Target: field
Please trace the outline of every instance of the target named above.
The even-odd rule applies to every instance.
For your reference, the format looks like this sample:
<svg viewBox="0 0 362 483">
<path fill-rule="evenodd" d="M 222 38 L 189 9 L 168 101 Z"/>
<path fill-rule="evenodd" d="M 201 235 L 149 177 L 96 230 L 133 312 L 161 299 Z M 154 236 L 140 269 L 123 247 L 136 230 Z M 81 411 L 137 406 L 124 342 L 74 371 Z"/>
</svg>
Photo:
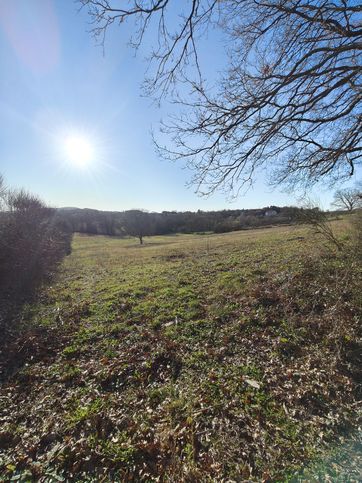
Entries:
<svg viewBox="0 0 362 483">
<path fill-rule="evenodd" d="M 143 247 L 136 240 L 78 235 L 74 236 L 72 253 L 64 262 L 57 280 L 43 291 L 38 301 L 25 308 L 23 315 L 24 332 L 1 355 L 3 384 L 0 390 L 0 470 L 4 480 L 75 481 L 299 481 L 302 467 L 323 457 L 329 447 L 348 440 L 356 425 L 357 400 L 359 395 L 356 343 L 359 327 L 360 266 L 329 248 L 307 228 L 287 226 L 217 235 L 181 235 L 146 238 Z M 344 222 L 334 222 L 341 239 L 348 239 Z M 358 481 L 358 471 L 351 470 L 350 481 Z"/>
</svg>

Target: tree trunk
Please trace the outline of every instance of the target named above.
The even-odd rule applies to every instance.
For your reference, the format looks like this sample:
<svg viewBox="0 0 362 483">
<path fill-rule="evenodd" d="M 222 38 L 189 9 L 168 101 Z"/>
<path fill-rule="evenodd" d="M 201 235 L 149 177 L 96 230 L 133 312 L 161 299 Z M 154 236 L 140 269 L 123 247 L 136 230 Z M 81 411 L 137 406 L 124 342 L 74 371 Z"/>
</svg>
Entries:
<svg viewBox="0 0 362 483">
<path fill-rule="evenodd" d="M 143 243 L 143 236 L 141 235 L 139 235 L 140 244 L 142 245 Z"/>
</svg>

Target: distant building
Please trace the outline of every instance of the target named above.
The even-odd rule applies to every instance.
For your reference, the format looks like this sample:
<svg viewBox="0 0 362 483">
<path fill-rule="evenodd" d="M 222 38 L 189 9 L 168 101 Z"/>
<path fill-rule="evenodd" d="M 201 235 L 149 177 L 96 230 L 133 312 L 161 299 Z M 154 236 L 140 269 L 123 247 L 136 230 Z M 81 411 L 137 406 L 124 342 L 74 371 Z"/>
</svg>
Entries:
<svg viewBox="0 0 362 483">
<path fill-rule="evenodd" d="M 266 210 L 264 216 L 269 217 L 276 216 L 278 214 L 276 210 L 272 209 L 268 209 L 270 210 Z"/>
</svg>

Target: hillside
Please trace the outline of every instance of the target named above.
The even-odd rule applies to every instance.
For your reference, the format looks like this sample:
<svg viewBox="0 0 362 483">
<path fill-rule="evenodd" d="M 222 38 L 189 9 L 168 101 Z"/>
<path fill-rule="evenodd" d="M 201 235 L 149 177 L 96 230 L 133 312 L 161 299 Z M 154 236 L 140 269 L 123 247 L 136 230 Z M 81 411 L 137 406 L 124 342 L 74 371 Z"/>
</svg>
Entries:
<svg viewBox="0 0 362 483">
<path fill-rule="evenodd" d="M 1 429 L 0 434 L 0 470 L 4 481 L 18 476 L 39 481 L 168 481 L 291 481 L 311 462 L 325 457 L 336 444 L 350 444 L 357 424 L 358 401 L 360 397 L 360 294 L 361 266 L 343 254 L 326 249 L 320 239 L 306 228 L 288 226 L 215 235 L 179 235 L 150 237 L 142 247 L 135 240 L 98 236 L 76 235 L 73 241 L 73 252 L 65 261 L 57 281 L 43 291 L 37 304 L 29 305 L 23 313 L 24 330 L 1 355 L 3 385 L 0 390 Z M 340 237 L 346 239 L 344 222 L 334 222 Z M 350 468 L 349 481 L 359 481 L 358 468 Z"/>
<path fill-rule="evenodd" d="M 271 206 L 258 209 L 233 209 L 214 211 L 173 211 L 149 212 L 141 210 L 111 211 L 104 211 L 91 209 L 67 208 L 61 208 L 57 210 L 58 215 L 69 227 L 71 231 L 84 233 L 122 236 L 126 235 L 137 236 L 141 231 L 144 236 L 180 233 L 216 232 L 220 233 L 272 225 L 289 224 L 297 221 L 301 209 L 294 207 L 283 207 Z"/>
</svg>

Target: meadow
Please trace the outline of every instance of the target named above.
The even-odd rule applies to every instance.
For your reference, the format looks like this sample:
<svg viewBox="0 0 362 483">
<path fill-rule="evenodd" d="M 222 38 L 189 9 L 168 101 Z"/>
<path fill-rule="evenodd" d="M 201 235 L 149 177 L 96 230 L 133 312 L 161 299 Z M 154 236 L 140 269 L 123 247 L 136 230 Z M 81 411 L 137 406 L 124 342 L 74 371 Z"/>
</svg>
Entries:
<svg viewBox="0 0 362 483">
<path fill-rule="evenodd" d="M 22 316 L 23 331 L 0 356 L 2 367 L 0 395 L 0 469 L 3 480 L 11 481 L 300 481 L 309 462 L 321 460 L 337 445 L 348 441 L 356 426 L 359 393 L 356 349 L 360 327 L 360 291 L 361 269 L 358 261 L 326 244 L 305 226 L 284 226 L 223 234 L 181 235 L 145 238 L 143 247 L 133 238 L 75 235 L 71 254 L 65 259 L 59 275 L 52 285 L 44 288 L 36 302 L 25 307 Z M 346 221 L 335 221 L 334 225 L 341 240 L 349 241 Z M 326 469 L 322 466 L 314 476 L 316 482 Z M 358 481 L 358 474 L 351 470 L 350 481 Z"/>
</svg>

